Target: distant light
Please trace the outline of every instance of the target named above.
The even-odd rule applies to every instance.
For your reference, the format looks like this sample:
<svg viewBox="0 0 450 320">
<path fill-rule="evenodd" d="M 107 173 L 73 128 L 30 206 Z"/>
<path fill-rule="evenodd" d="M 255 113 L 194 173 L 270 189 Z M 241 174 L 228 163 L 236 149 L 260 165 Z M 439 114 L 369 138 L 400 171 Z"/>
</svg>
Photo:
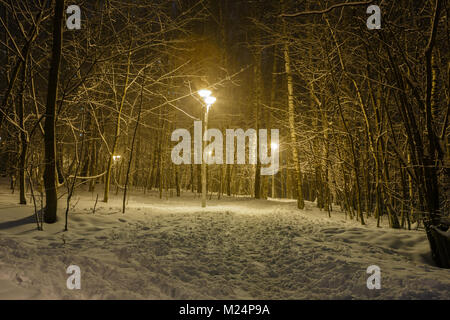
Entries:
<svg viewBox="0 0 450 320">
<path fill-rule="evenodd" d="M 113 157 L 113 161 L 119 161 L 121 158 L 121 156 L 119 155 L 114 155 Z"/>
<path fill-rule="evenodd" d="M 199 90 L 198 93 L 200 97 L 204 98 L 208 98 L 212 93 L 210 90 L 202 89 L 203 90 Z"/>
<path fill-rule="evenodd" d="M 277 150 L 279 146 L 277 143 L 272 143 L 271 146 L 272 151 L 273 150 Z"/>
<path fill-rule="evenodd" d="M 210 106 L 211 105 L 215 103 L 216 102 L 216 98 L 211 96 L 207 96 L 209 97 L 205 98 L 205 103 Z"/>
</svg>

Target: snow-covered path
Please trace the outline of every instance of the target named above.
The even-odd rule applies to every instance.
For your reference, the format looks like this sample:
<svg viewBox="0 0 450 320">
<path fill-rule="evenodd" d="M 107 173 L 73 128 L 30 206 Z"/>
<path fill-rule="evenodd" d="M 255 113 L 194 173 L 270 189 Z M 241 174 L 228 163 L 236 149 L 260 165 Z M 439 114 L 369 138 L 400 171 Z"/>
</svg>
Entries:
<svg viewBox="0 0 450 320">
<path fill-rule="evenodd" d="M 199 200 L 188 194 L 180 199 L 159 200 L 155 195 L 135 195 L 131 197 L 126 215 L 120 214 L 121 200 L 113 199 L 107 204 L 98 201 L 96 213 L 92 214 L 95 196 L 87 193 L 73 199 L 77 204 L 70 217 L 69 232 L 62 232 L 64 219 L 38 233 L 32 216 L 32 206 L 19 207 L 15 198 L 2 189 L 0 196 L 0 298 L 73 299 L 293 299 L 450 299 L 450 271 L 433 267 L 428 260 L 429 247 L 423 231 L 401 231 L 375 227 L 372 222 L 367 226 L 361 226 L 355 221 L 345 221 L 342 214 L 334 213 L 331 219 L 308 203 L 305 211 L 296 211 L 294 202 L 255 200 L 243 198 L 233 198 L 209 201 L 207 209 L 199 209 Z M 82 289 L 71 291 L 66 288 L 66 268 L 70 265 L 79 265 L 82 275 Z M 378 265 L 381 269 L 382 290 L 368 290 L 366 268 L 371 265 Z M 61 201 L 60 209 L 66 206 Z"/>
</svg>

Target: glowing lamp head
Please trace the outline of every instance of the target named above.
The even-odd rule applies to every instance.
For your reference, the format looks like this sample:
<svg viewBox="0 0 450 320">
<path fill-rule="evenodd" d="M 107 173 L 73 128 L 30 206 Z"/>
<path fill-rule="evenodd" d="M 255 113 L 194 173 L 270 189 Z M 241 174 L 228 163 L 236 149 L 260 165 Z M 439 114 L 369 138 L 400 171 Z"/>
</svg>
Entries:
<svg viewBox="0 0 450 320">
<path fill-rule="evenodd" d="M 271 149 L 273 150 L 277 150 L 279 146 L 277 143 L 271 143 Z"/>
<path fill-rule="evenodd" d="M 215 103 L 216 102 L 216 98 L 211 96 L 210 96 L 206 98 L 205 97 L 205 102 L 207 105 L 211 105 Z"/>
<path fill-rule="evenodd" d="M 205 99 L 209 97 L 212 93 L 210 90 L 203 89 L 198 91 L 199 96 Z"/>
</svg>

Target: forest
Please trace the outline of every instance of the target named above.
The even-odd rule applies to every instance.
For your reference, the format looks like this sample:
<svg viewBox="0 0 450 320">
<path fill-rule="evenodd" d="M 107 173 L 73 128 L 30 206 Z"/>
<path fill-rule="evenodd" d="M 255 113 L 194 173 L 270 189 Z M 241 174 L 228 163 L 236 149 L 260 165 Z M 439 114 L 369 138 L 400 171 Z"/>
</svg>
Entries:
<svg viewBox="0 0 450 320">
<path fill-rule="evenodd" d="M 66 232 L 71 232 L 71 219 L 78 216 L 77 202 L 88 196 L 90 212 L 115 206 L 119 220 L 135 213 L 138 199 L 152 198 L 155 206 L 175 200 L 177 208 L 196 203 L 195 216 L 210 207 L 250 200 L 262 209 L 275 203 L 292 203 L 292 217 L 305 213 L 316 219 L 341 219 L 370 233 L 387 229 L 407 235 L 423 234 L 432 267 L 450 268 L 450 31 L 448 0 L 411 1 L 281 0 L 151 0 L 75 0 L 0 0 L 0 170 L 5 202 L 26 210 L 34 229 L 41 234 L 59 222 Z M 234 161 L 206 161 L 205 145 L 212 138 L 195 141 L 196 123 L 222 134 L 220 145 L 225 147 L 229 130 L 253 130 L 255 136 L 244 136 L 245 158 L 223 157 Z M 174 163 L 172 153 L 178 141 L 172 137 L 176 129 L 184 129 L 193 138 L 188 162 Z M 270 165 L 261 158 L 261 141 L 267 141 L 271 156 L 279 157 L 279 167 L 273 175 L 260 174 Z M 379 28 L 369 28 L 372 4 L 379 8 L 381 17 Z M 201 155 L 194 161 L 196 147 Z M 210 148 L 209 156 L 219 154 Z M 260 137 L 263 128 L 268 136 Z"/>
</svg>

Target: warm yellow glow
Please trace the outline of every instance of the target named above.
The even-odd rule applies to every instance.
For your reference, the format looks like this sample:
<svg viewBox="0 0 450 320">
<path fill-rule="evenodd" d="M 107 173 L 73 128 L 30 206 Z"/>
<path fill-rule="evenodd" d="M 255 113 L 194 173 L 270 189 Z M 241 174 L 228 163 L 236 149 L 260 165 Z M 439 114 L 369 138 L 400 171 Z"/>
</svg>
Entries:
<svg viewBox="0 0 450 320">
<path fill-rule="evenodd" d="M 275 143 L 271 143 L 271 149 L 273 150 L 277 150 L 279 146 L 279 145 Z"/>
<path fill-rule="evenodd" d="M 205 99 L 209 97 L 212 93 L 210 90 L 203 89 L 198 91 L 199 96 Z"/>
<path fill-rule="evenodd" d="M 211 96 L 207 96 L 209 97 L 205 98 L 205 103 L 209 106 L 215 103 L 216 102 L 216 98 Z"/>
</svg>

